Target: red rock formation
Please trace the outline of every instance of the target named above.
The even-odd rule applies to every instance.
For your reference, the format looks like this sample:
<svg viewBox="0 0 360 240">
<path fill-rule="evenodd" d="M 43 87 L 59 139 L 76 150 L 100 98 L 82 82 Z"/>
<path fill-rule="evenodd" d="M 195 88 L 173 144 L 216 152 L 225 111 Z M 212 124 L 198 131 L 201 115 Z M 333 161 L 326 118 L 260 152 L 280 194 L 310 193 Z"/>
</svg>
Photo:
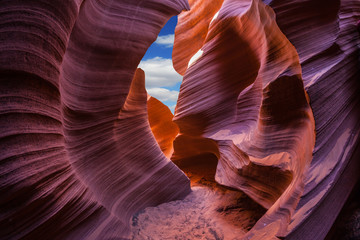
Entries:
<svg viewBox="0 0 360 240">
<path fill-rule="evenodd" d="M 359 72 L 357 68 L 359 36 L 356 30 L 356 19 L 359 15 L 359 3 L 352 1 L 332 1 L 328 3 L 316 1 L 268 1 L 275 9 L 280 27 L 295 46 L 296 51 L 276 25 L 274 13 L 259 1 L 245 1 L 225 0 L 219 11 L 210 24 L 203 22 L 203 28 L 210 28 L 200 51 L 191 58 L 178 49 L 193 49 L 201 35 L 199 31 L 189 29 L 176 35 L 174 52 L 173 61 L 179 73 L 184 73 L 188 64 L 181 89 L 174 120 L 179 125 L 181 138 L 208 139 L 217 141 L 220 154 L 216 177 L 219 183 L 242 190 L 269 210 L 246 236 L 255 239 L 266 239 L 276 236 L 286 236 L 290 238 L 303 239 L 323 238 L 357 178 L 347 165 L 354 151 L 358 137 L 358 113 L 359 99 L 355 93 L 359 91 Z M 314 122 L 309 105 L 309 97 L 304 93 L 299 61 L 296 49 L 299 53 L 305 87 L 308 91 L 315 118 L 317 137 L 314 159 L 311 163 L 314 142 Z M 339 203 L 329 203 L 347 177 L 340 175 L 345 168 L 350 172 L 348 185 L 342 191 L 345 195 L 337 197 Z M 189 152 L 177 148 L 175 143 L 175 153 L 180 162 L 182 154 L 189 167 Z M 316 224 L 319 215 L 323 217 L 332 207 L 336 207 L 324 225 Z M 190 17 L 182 13 L 178 29 L 190 21 Z M 191 18 L 202 18 L 202 12 L 194 9 Z M 205 149 L 193 153 L 200 155 L 214 150 Z M 309 231 L 309 221 L 319 229 Z M 331 189 L 338 180 L 337 189 Z M 316 216 L 311 220 L 307 219 L 311 215 Z M 324 199 L 330 193 L 332 198 Z M 321 11 L 327 4 L 326 11 Z"/>
<path fill-rule="evenodd" d="M 121 239 L 127 237 L 129 218 L 133 213 L 143 208 L 186 196 L 190 191 L 188 178 L 163 155 L 152 134 L 148 123 L 146 105 L 147 97 L 144 85 L 144 73 L 138 69 L 132 82 L 137 65 L 151 43 L 155 40 L 160 29 L 170 17 L 188 6 L 185 1 L 96 1 L 88 0 L 81 5 L 81 1 L 2 1 L 0 7 L 1 36 L 0 55 L 0 93 L 1 97 L 0 118 L 2 129 L 0 137 L 0 200 L 1 206 L 0 239 Z"/>
<path fill-rule="evenodd" d="M 275 11 L 258 0 L 219 0 L 213 1 L 191 0 L 189 5 L 185 0 L 65 1 L 4 0 L 0 5 L 0 233 L 0 239 L 123 239 L 128 237 L 129 218 L 142 208 L 185 197 L 190 192 L 189 180 L 176 165 L 201 179 L 201 174 L 214 175 L 218 183 L 243 191 L 268 210 L 244 237 L 255 239 L 286 237 L 290 239 L 323 239 L 359 176 L 359 162 L 355 155 L 359 137 L 359 53 L 360 39 L 359 34 L 360 2 L 355 0 L 293 0 L 289 1 L 265 0 Z M 174 120 L 179 129 L 170 120 L 172 114 L 159 102 L 151 97 L 147 102 L 143 71 L 136 67 L 168 18 L 187 8 L 192 9 L 179 15 L 173 58 L 174 66 L 184 77 Z"/>
<path fill-rule="evenodd" d="M 211 1 L 197 0 L 189 0 L 190 10 L 185 12 L 179 15 L 178 19 L 178 23 L 175 30 L 175 35 L 177 40 L 174 43 L 173 53 L 173 57 L 174 69 L 182 75 L 184 75 L 187 68 L 188 63 L 193 55 L 203 46 L 208 30 L 208 26 L 214 15 L 220 8 L 224 0 L 215 0 Z M 189 41 L 193 44 L 183 44 Z"/>
<path fill-rule="evenodd" d="M 176 124 L 172 121 L 173 115 L 168 107 L 154 97 L 149 96 L 147 102 L 148 114 L 148 118 L 151 130 L 162 151 L 166 157 L 170 158 L 173 153 L 173 142 L 175 138 L 178 134 L 179 130 Z"/>
</svg>

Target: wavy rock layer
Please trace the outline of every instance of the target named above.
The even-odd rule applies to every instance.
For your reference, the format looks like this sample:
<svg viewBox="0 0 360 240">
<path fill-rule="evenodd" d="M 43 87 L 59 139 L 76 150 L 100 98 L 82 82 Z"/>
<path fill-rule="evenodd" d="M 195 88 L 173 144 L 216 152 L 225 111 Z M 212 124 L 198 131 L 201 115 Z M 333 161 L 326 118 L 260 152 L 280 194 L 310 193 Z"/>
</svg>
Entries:
<svg viewBox="0 0 360 240">
<path fill-rule="evenodd" d="M 141 70 L 135 71 L 140 60 L 167 20 L 188 6 L 184 1 L 94 1 L 88 0 L 81 5 L 82 1 L 2 1 L 0 8 L 0 64 L 0 120 L 2 128 L 0 134 L 0 204 L 1 208 L 0 223 L 0 239 L 121 239 L 127 237 L 130 216 L 139 209 L 186 196 L 190 191 L 188 178 L 164 156 L 151 132 L 147 117 L 147 96 L 144 86 L 144 75 Z"/>
<path fill-rule="evenodd" d="M 146 207 L 185 197 L 190 191 L 189 180 L 177 165 L 199 182 L 204 174 L 208 180 L 243 191 L 259 204 L 245 213 L 237 226 L 253 227 L 244 237 L 255 239 L 267 239 L 284 236 L 290 239 L 323 239 L 359 176 L 358 150 L 360 105 L 359 34 L 360 2 L 356 0 L 294 0 L 290 1 L 264 0 L 274 11 L 259 0 L 218 0 L 214 1 L 192 0 L 135 0 L 113 1 L 82 0 L 44 1 L 3 0 L 0 6 L 0 239 L 123 239 L 129 237 L 129 220 L 134 213 Z M 180 14 L 173 54 L 174 67 L 184 78 L 174 119 L 177 127 L 170 120 L 173 116 L 161 103 L 146 95 L 143 71 L 136 67 L 168 18 L 188 8 L 192 10 Z M 169 203 L 177 207 L 207 208 L 202 197 L 210 196 L 208 202 L 224 199 L 201 192 L 191 195 L 183 202 Z M 207 231 L 217 239 L 216 231 Z M 247 217 L 254 212 L 255 218 Z M 237 228 L 236 233 L 245 234 Z"/>
<path fill-rule="evenodd" d="M 208 31 L 208 27 L 214 15 L 220 8 L 224 0 L 215 0 L 211 1 L 199 0 L 189 0 L 189 4 L 191 9 L 190 11 L 186 11 L 179 15 L 178 19 L 178 23 L 175 30 L 176 41 L 174 43 L 173 53 L 172 55 L 173 59 L 174 67 L 181 75 L 184 75 L 187 68 L 188 63 L 194 54 L 198 52 L 203 45 Z M 191 40 L 192 44 L 185 44 Z"/>
<path fill-rule="evenodd" d="M 186 162 L 186 168 L 196 163 L 196 157 L 209 153 L 219 157 L 216 172 L 216 182 L 242 190 L 268 210 L 246 236 L 258 239 L 265 239 L 277 236 L 287 236 L 291 239 L 323 239 L 357 179 L 358 163 L 350 160 L 356 147 L 359 131 L 359 82 L 359 34 L 356 28 L 356 22 L 359 17 L 359 1 L 290 1 L 264 1 L 275 9 L 277 22 L 285 37 L 276 25 L 273 11 L 259 1 L 248 1 L 225 0 L 219 11 L 215 14 L 211 22 L 205 20 L 212 18 L 207 15 L 196 29 L 184 28 L 194 19 L 202 19 L 201 9 L 194 8 L 188 13 L 182 13 L 179 18 L 173 56 L 174 65 L 179 73 L 185 73 L 174 118 L 180 129 L 180 134 L 174 141 L 174 157 L 178 166 L 182 167 L 181 162 Z M 207 143 L 214 141 L 217 146 L 203 145 L 203 151 L 186 151 L 186 144 L 192 149 L 194 139 Z M 183 54 L 181 49 L 192 49 L 193 57 Z M 316 222 L 319 216 L 329 219 L 320 225 Z M 197 29 L 207 29 L 206 39 Z M 314 127 L 318 135 L 314 150 Z M 198 46 L 199 39 L 205 39 L 202 45 Z M 309 96 L 304 92 L 304 84 Z M 325 215 L 330 209 L 332 214 Z M 314 116 L 309 106 L 310 101 Z M 343 195 L 335 196 L 340 191 Z M 349 175 L 343 174 L 346 169 Z M 200 50 L 195 54 L 195 48 Z"/>
<path fill-rule="evenodd" d="M 292 1 L 288 3 L 277 1 L 267 1 L 276 13 L 278 25 L 298 51 L 303 72 L 304 85 L 310 97 L 310 101 L 314 114 L 317 138 L 313 156 L 313 160 L 306 175 L 305 188 L 303 195 L 291 220 L 289 239 L 324 239 L 359 176 L 360 167 L 359 158 L 359 148 L 356 152 L 359 137 L 360 95 L 360 65 L 359 61 L 360 37 L 357 25 L 360 18 L 360 2 L 348 0 L 333 0 L 331 1 Z M 321 218 L 321 225 L 317 222 Z"/>
</svg>

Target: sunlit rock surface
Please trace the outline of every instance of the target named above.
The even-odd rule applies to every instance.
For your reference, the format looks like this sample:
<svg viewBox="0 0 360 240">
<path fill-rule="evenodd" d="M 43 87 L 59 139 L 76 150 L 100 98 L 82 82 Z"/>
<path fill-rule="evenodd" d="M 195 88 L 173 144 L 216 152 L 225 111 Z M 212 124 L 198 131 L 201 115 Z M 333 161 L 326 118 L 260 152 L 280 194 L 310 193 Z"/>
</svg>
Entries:
<svg viewBox="0 0 360 240">
<path fill-rule="evenodd" d="M 179 130 L 176 124 L 172 121 L 173 115 L 168 107 L 154 97 L 149 96 L 147 103 L 148 115 L 148 119 L 152 132 L 162 151 L 166 157 L 170 158 L 173 153 L 173 142 L 175 138 L 178 134 Z"/>
<path fill-rule="evenodd" d="M 299 60 L 295 49 L 277 27 L 274 12 L 260 1 L 225 1 L 210 25 L 204 44 L 201 49 L 202 53 L 187 69 L 182 83 L 174 120 L 179 126 L 181 135 L 193 137 L 201 137 L 213 140 L 217 143 L 219 151 L 219 160 L 216 170 L 216 181 L 223 185 L 238 189 L 243 191 L 269 211 L 260 219 L 247 236 L 253 236 L 266 231 L 274 235 L 285 235 L 290 218 L 303 192 L 304 176 L 312 159 L 312 153 L 315 141 L 314 120 L 302 82 Z M 192 45 L 191 39 L 185 41 L 180 37 L 183 46 Z"/>
<path fill-rule="evenodd" d="M 275 9 L 277 23 L 284 35 L 278 30 L 273 12 L 258 1 L 225 1 L 219 11 L 208 26 L 208 32 L 203 45 L 193 57 L 185 57 L 175 48 L 188 49 L 197 39 L 186 38 L 189 34 L 182 32 L 176 35 L 174 53 L 181 55 L 172 57 L 179 73 L 184 73 L 183 68 L 188 66 L 181 89 L 174 120 L 179 125 L 181 138 L 205 138 L 217 141 L 220 154 L 216 177 L 218 183 L 242 190 L 269 210 L 245 236 L 261 239 L 276 236 L 285 236 L 296 239 L 324 238 L 357 178 L 358 164 L 355 160 L 349 161 L 356 147 L 359 130 L 359 34 L 356 24 L 359 17 L 359 1 L 290 1 L 264 1 Z M 176 155 L 184 154 L 188 163 L 188 153 L 174 144 Z M 315 119 L 316 142 L 313 158 L 311 154 L 314 144 L 314 120 Z M 178 18 L 186 23 L 195 16 Z M 328 219 L 320 224 L 316 223 L 320 216 Z M 203 15 L 193 7 L 193 15 Z M 328 193 L 332 194 L 332 200 L 325 198 Z M 182 28 L 185 23 L 179 22 L 178 29 Z M 203 150 L 207 152 L 216 155 L 216 151 Z M 314 119 L 308 105 L 309 101 L 311 105 Z M 302 90 L 305 86 L 309 97 Z"/>
<path fill-rule="evenodd" d="M 214 1 L 192 0 L 103 1 L 87 0 L 24 1 L 4 0 L 0 5 L 0 239 L 275 239 L 280 236 L 289 239 L 324 239 L 359 176 L 359 153 L 356 149 L 359 137 L 360 96 L 359 91 L 360 2 L 356 0 L 295 0 L 289 1 L 263 0 L 218 0 Z M 182 11 L 175 32 L 173 56 L 174 68 L 184 76 L 174 117 L 166 106 L 146 93 L 144 72 L 137 68 L 142 57 L 168 19 Z"/>
<path fill-rule="evenodd" d="M 184 12 L 178 16 L 178 23 L 175 31 L 176 41 L 174 42 L 173 55 L 173 61 L 175 70 L 181 74 L 181 75 L 185 74 L 187 67 L 188 63 L 195 54 L 195 57 L 200 53 L 196 54 L 200 49 L 203 45 L 208 32 L 209 24 L 217 12 L 220 8 L 224 0 L 214 0 L 210 1 L 202 0 L 189 0 L 189 4 L 192 10 Z M 191 41 L 191 44 L 183 44 L 189 41 Z"/>
</svg>

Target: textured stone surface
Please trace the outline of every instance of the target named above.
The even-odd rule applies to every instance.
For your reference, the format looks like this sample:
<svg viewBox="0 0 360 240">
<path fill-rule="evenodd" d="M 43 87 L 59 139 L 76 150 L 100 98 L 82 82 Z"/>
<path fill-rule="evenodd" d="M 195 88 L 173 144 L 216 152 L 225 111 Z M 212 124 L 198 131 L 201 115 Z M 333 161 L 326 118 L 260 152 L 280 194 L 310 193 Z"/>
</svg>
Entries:
<svg viewBox="0 0 360 240">
<path fill-rule="evenodd" d="M 352 156 L 358 141 L 359 127 L 359 35 L 357 27 L 359 16 L 359 1 L 263 1 L 275 9 L 276 19 L 271 10 L 264 6 L 258 1 L 225 1 L 211 22 L 201 22 L 208 31 L 203 44 L 193 57 L 182 56 L 180 49 L 193 48 L 202 33 L 192 38 L 186 38 L 198 30 L 189 29 L 176 35 L 174 52 L 181 56 L 173 56 L 174 66 L 182 65 L 177 70 L 184 75 L 174 120 L 179 125 L 180 135 L 174 142 L 184 139 L 204 139 L 202 142 L 217 141 L 220 157 L 215 148 L 194 152 L 192 158 L 195 164 L 196 154 L 211 153 L 219 157 L 216 179 L 219 183 L 243 190 L 269 210 L 246 236 L 260 239 L 275 236 L 286 236 L 290 239 L 323 239 L 357 179 L 359 166 Z M 179 30 L 196 15 L 200 18 L 204 13 L 193 7 L 192 18 L 182 12 L 178 26 Z M 186 155 L 186 165 L 191 164 L 186 147 L 178 148 L 174 143 L 176 156 Z M 313 143 L 312 131 L 315 119 L 316 142 L 312 158 Z M 310 103 L 314 117 L 306 113 L 306 101 Z M 303 86 L 309 95 L 301 93 Z M 328 219 L 317 224 L 320 218 Z M 283 34 L 277 30 L 276 22 Z M 188 67 L 186 73 L 182 68 Z M 182 146 L 188 143 L 184 140 Z"/>
<path fill-rule="evenodd" d="M 359 157 L 360 75 L 359 55 L 360 41 L 360 2 L 356 0 L 218 0 L 214 1 L 194 0 L 127 0 L 119 1 L 75 0 L 55 1 L 33 0 L 2 0 L 0 7 L 0 239 L 107 239 L 186 238 L 189 233 L 193 239 L 275 239 L 280 236 L 289 239 L 324 239 L 360 175 Z M 136 67 L 168 19 L 182 11 L 175 33 L 173 60 L 175 69 L 184 76 L 174 117 L 168 108 L 145 92 L 144 72 Z M 190 194 L 190 182 L 185 173 L 190 177 L 194 192 Z"/>
<path fill-rule="evenodd" d="M 0 202 L 1 206 L 0 227 L 0 239 L 120 239 L 128 237 L 129 220 L 133 213 L 145 207 L 184 197 L 190 192 L 189 180 L 179 169 L 164 156 L 151 132 L 147 115 L 147 95 L 145 89 L 143 72 L 139 70 L 134 74 L 138 64 L 148 47 L 156 38 L 159 31 L 169 18 L 188 6 L 185 1 L 89 1 L 82 2 L 80 9 L 81 1 L 2 1 L 0 5 L 0 78 L 0 119 L 1 123 L 0 142 Z"/>
<path fill-rule="evenodd" d="M 209 24 L 216 13 L 220 8 L 224 0 L 215 0 L 211 1 L 201 0 L 189 0 L 190 10 L 183 13 L 179 15 L 178 19 L 178 23 L 176 27 L 175 34 L 177 40 L 174 43 L 173 56 L 174 69 L 182 75 L 184 75 L 190 60 L 200 49 L 204 43 L 205 39 L 207 35 Z M 191 44 L 183 44 L 188 42 L 191 41 Z"/>
<path fill-rule="evenodd" d="M 291 239 L 321 239 L 325 237 L 356 181 L 359 176 L 360 166 L 358 159 L 359 153 L 355 151 L 358 144 L 359 135 L 360 97 L 360 64 L 359 60 L 360 36 L 356 24 L 360 18 L 360 1 L 336 0 L 334 1 L 292 1 L 288 3 L 280 1 L 268 1 L 270 6 L 274 9 L 279 27 L 298 51 L 303 74 L 304 85 L 310 97 L 310 103 L 314 113 L 316 136 L 316 143 L 311 164 L 306 176 L 305 188 L 289 228 L 291 233 L 287 236 Z"/>
<path fill-rule="evenodd" d="M 267 231 L 269 235 L 285 235 L 289 219 L 293 213 L 303 191 L 304 175 L 311 161 L 315 138 L 313 117 L 302 82 L 299 60 L 295 49 L 277 27 L 274 12 L 260 1 L 224 1 L 221 8 L 210 24 L 206 39 L 201 49 L 202 53 L 186 70 L 180 92 L 174 120 L 179 126 L 181 136 L 196 138 L 201 137 L 215 141 L 219 150 L 219 162 L 217 166 L 215 179 L 218 183 L 243 191 L 268 210 L 247 235 L 251 236 L 260 235 Z M 187 42 L 180 38 L 183 48 L 192 44 L 191 38 Z M 175 144 L 175 154 L 182 149 L 177 149 Z"/>
</svg>

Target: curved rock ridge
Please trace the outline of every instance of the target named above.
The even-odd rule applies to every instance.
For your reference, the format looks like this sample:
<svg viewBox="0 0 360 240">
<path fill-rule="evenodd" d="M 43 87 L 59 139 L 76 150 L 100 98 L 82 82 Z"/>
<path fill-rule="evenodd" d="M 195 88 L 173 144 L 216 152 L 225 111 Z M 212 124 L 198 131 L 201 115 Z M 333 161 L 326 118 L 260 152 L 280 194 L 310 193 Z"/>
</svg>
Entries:
<svg viewBox="0 0 360 240">
<path fill-rule="evenodd" d="M 162 151 L 167 158 L 171 157 L 173 153 L 173 142 L 175 138 L 178 134 L 179 130 L 176 124 L 172 121 L 173 115 L 168 107 L 154 97 L 148 96 L 147 106 L 148 112 L 148 118 L 151 130 Z"/>
<path fill-rule="evenodd" d="M 189 62 L 194 55 L 200 50 L 203 45 L 208 31 L 209 25 L 211 21 L 216 13 L 220 8 L 224 0 L 214 0 L 210 1 L 202 0 L 189 0 L 190 10 L 183 13 L 178 16 L 178 23 L 175 30 L 175 34 L 176 40 L 174 43 L 172 58 L 174 67 L 179 74 L 184 75 L 187 68 Z M 186 44 L 189 40 L 193 44 Z"/>
<path fill-rule="evenodd" d="M 231 231 L 230 236 L 243 233 L 234 239 L 324 239 L 352 189 L 359 178 L 360 162 L 359 134 L 360 130 L 360 2 L 356 0 L 209 0 L 122 0 L 61 0 L 2 0 L 0 7 L 0 239 L 128 239 L 130 218 L 144 208 L 165 203 L 144 213 L 155 213 L 152 219 L 159 219 L 173 232 L 166 210 L 176 215 L 179 205 L 184 215 L 178 217 L 185 225 L 189 217 L 199 215 L 205 223 L 213 217 L 213 211 L 239 211 L 239 204 L 247 213 L 230 217 L 239 228 L 232 232 L 228 223 L 222 232 Z M 174 117 L 166 106 L 146 93 L 144 72 L 138 68 L 139 62 L 168 19 L 182 11 L 175 32 L 173 56 L 174 68 L 184 77 Z M 258 203 L 246 211 L 243 201 L 233 196 L 243 194 L 233 189 L 241 190 Z M 199 183 L 209 183 L 213 189 L 196 188 L 192 195 L 189 180 L 180 168 Z M 222 195 L 213 195 L 216 181 L 224 186 Z M 224 208 L 206 204 L 223 199 Z M 220 238 L 212 228 L 207 228 L 210 237 Z M 193 236 L 201 236 L 198 224 L 194 232 Z M 186 197 L 185 201 L 166 203 Z M 174 231 L 171 236 L 180 236 Z"/>
<path fill-rule="evenodd" d="M 1 125 L 0 138 L 0 239 L 124 239 L 128 237 L 130 216 L 142 208 L 185 197 L 190 191 L 189 180 L 161 151 L 150 129 L 147 113 L 147 96 L 144 83 L 144 73 L 136 68 L 145 51 L 156 38 L 160 30 L 169 18 L 188 7 L 186 1 L 179 0 L 121 1 L 29 1 L 2 1 L 0 5 L 0 99 L 0 121 Z"/>
<path fill-rule="evenodd" d="M 298 51 L 303 73 L 304 84 L 308 94 L 314 115 L 316 130 L 316 143 L 311 164 L 305 178 L 305 189 L 289 226 L 288 239 L 324 239 L 355 184 L 359 178 L 360 165 L 359 158 L 359 137 L 360 129 L 359 125 L 360 107 L 360 30 L 357 25 L 360 18 L 360 2 L 352 0 L 311 1 L 299 0 L 288 2 L 274 0 L 266 2 L 274 9 L 279 27 Z M 321 218 L 321 225 L 317 222 Z"/>
<path fill-rule="evenodd" d="M 202 151 L 192 151 L 193 156 L 208 153 L 218 155 L 218 162 L 215 179 L 218 183 L 243 191 L 268 210 L 245 237 L 268 238 L 286 235 L 291 217 L 304 190 L 305 176 L 312 159 L 312 153 L 315 143 L 314 120 L 308 97 L 304 89 L 301 73 L 301 68 L 296 50 L 283 34 L 277 26 L 274 13 L 271 8 L 257 0 L 248 1 L 225 0 L 219 10 L 210 23 L 204 43 L 196 59 L 189 63 L 181 87 L 174 120 L 180 129 L 180 134 L 175 140 L 175 155 L 180 166 L 182 155 L 188 162 L 189 154 L 186 148 L 177 146 L 194 145 L 187 139 L 201 139 L 207 147 Z M 174 47 L 174 64 L 182 59 L 190 59 L 186 56 L 175 56 L 175 53 L 182 54 L 176 47 L 182 49 L 191 48 L 192 39 L 176 35 Z M 180 20 L 187 22 L 185 15 L 181 13 L 179 19 L 179 27 L 184 26 Z M 192 18 L 201 18 L 202 11 L 194 11 Z M 189 27 L 189 36 L 201 34 L 196 28 L 193 33 Z M 217 146 L 210 148 L 211 142 L 215 142 Z M 185 31 L 181 35 L 188 35 Z"/>
</svg>

